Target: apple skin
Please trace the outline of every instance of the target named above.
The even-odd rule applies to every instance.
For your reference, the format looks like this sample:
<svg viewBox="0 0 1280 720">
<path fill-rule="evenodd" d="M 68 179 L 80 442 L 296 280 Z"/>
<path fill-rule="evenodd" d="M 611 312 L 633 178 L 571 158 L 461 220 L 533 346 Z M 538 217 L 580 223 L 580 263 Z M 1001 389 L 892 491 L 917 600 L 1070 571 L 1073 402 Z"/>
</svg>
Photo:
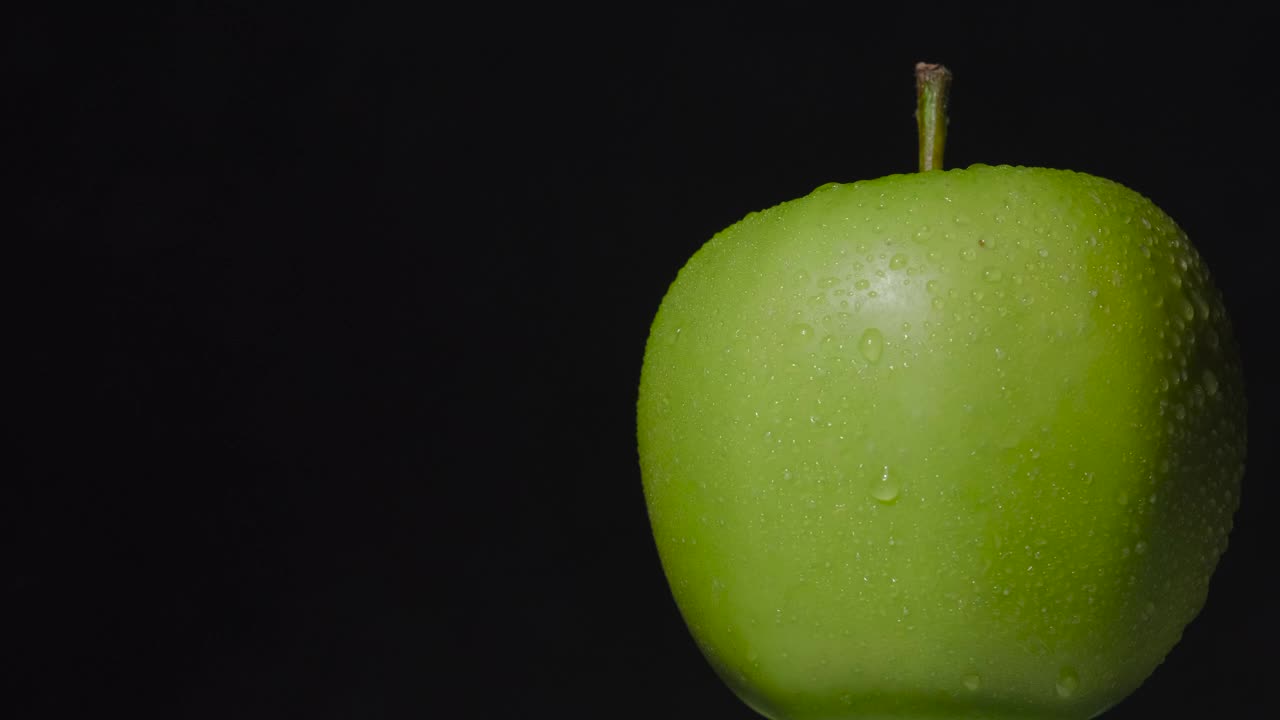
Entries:
<svg viewBox="0 0 1280 720">
<path fill-rule="evenodd" d="M 638 403 L 639 456 L 652 530 L 673 595 L 697 643 L 719 675 L 747 704 L 769 718 L 1089 718 L 1132 693 L 1165 657 L 1202 606 L 1238 506 L 1245 451 L 1245 399 L 1239 358 L 1220 294 L 1183 231 L 1148 199 L 1112 181 L 1074 172 L 1036 168 L 976 166 L 820 187 L 808 196 L 747 217 L 711 239 L 680 272 L 656 314 L 645 352 Z"/>
</svg>

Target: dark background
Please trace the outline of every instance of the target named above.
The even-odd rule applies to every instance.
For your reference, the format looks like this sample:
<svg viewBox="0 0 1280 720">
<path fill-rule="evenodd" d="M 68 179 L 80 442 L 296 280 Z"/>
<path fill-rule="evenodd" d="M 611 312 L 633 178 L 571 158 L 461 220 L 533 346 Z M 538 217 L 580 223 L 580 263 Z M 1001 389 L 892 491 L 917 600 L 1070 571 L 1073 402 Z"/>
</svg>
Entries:
<svg viewBox="0 0 1280 720">
<path fill-rule="evenodd" d="M 777 7 L 758 16 L 727 9 L 342 11 L 178 2 L 164 10 L 15 13 L 1 22 L 5 106 L 6 254 L 8 402 L 17 471 L 3 477 L 5 691 L 0 714 L 16 718 L 71 717 L 111 709 L 165 718 L 601 717 L 752 718 L 699 656 L 671 600 L 649 535 L 634 447 L 634 398 L 648 322 L 680 265 L 719 228 L 818 186 L 914 169 L 913 63 L 945 61 L 956 74 L 947 164 L 1006 163 L 1070 168 L 1113 178 L 1149 196 L 1184 225 L 1215 273 L 1238 329 L 1250 390 L 1250 465 L 1235 531 L 1204 611 L 1153 678 L 1107 718 L 1225 717 L 1272 705 L 1278 620 L 1268 592 L 1275 541 L 1264 525 L 1274 504 L 1274 172 L 1274 10 L 1233 13 L 1219 3 L 1118 15 L 1114 7 L 847 8 L 843 14 Z"/>
</svg>

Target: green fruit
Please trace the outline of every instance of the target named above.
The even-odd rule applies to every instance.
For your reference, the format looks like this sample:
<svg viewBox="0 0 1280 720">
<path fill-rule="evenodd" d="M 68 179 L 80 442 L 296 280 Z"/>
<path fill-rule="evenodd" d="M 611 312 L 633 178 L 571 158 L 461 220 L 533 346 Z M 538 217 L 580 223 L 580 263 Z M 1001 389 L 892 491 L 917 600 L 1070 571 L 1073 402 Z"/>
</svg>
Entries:
<svg viewBox="0 0 1280 720">
<path fill-rule="evenodd" d="M 676 601 L 697 643 L 722 678 L 748 704 L 770 718 L 1089 718 L 1122 700 L 1155 669 L 1202 606 L 1237 507 L 1245 452 L 1245 403 L 1241 371 L 1228 318 L 1206 268 L 1178 226 L 1149 200 L 1114 182 L 1071 171 L 977 166 L 821 187 L 806 197 L 751 215 L 714 237 L 683 267 L 656 315 L 646 349 L 638 405 L 639 457 L 654 537 Z"/>
</svg>

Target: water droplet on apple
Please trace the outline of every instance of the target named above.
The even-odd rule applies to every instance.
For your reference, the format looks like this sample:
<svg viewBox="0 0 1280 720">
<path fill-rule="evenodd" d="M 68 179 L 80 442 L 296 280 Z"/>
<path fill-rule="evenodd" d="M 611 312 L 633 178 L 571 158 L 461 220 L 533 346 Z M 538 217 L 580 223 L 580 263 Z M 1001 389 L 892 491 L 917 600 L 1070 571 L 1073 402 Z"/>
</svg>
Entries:
<svg viewBox="0 0 1280 720">
<path fill-rule="evenodd" d="M 1183 297 L 1180 302 L 1180 309 L 1183 317 L 1189 322 L 1195 319 L 1195 308 L 1191 301 Z"/>
<path fill-rule="evenodd" d="M 976 252 L 972 247 L 967 247 L 962 249 L 960 253 L 961 258 L 967 261 L 972 260 L 976 257 Z"/>
<path fill-rule="evenodd" d="M 858 290 L 864 290 L 868 289 L 870 284 L 867 279 L 863 278 L 858 280 L 854 282 L 854 288 Z"/>
<path fill-rule="evenodd" d="M 1212 370 L 1206 369 L 1203 376 L 1203 383 L 1206 394 L 1210 396 L 1216 395 L 1219 387 L 1219 382 Z"/>
<path fill-rule="evenodd" d="M 880 330 L 876 328 L 869 328 L 862 335 L 859 344 L 859 350 L 864 359 L 873 364 L 877 363 L 880 359 L 883 351 L 884 341 L 883 336 Z"/>
<path fill-rule="evenodd" d="M 962 680 L 962 682 L 965 688 L 971 691 L 977 691 L 981 685 L 981 679 L 979 675 L 975 673 L 965 674 Z"/>
<path fill-rule="evenodd" d="M 814 338 L 814 330 L 810 325 L 803 323 L 797 323 L 790 328 L 790 338 L 793 343 L 804 343 Z"/>
<path fill-rule="evenodd" d="M 900 270 L 905 269 L 908 263 L 908 259 L 906 255 L 901 253 L 897 253 L 891 258 L 889 266 L 891 270 Z"/>
<path fill-rule="evenodd" d="M 1220 343 L 1220 339 L 1217 332 L 1211 328 L 1207 332 L 1207 341 L 1210 348 L 1215 350 L 1219 348 Z"/>
<path fill-rule="evenodd" d="M 1080 681 L 1077 673 L 1072 667 L 1064 667 L 1060 670 L 1056 685 L 1056 690 L 1059 697 L 1065 699 L 1071 698 L 1078 690 Z"/>
<path fill-rule="evenodd" d="M 999 282 L 1002 278 L 1002 272 L 999 268 L 993 267 L 986 267 L 983 272 L 983 278 L 986 282 L 993 283 Z"/>
<path fill-rule="evenodd" d="M 1138 541 L 1135 546 L 1134 549 L 1135 552 L 1140 555 L 1145 554 L 1148 548 L 1147 542 L 1142 541 Z"/>
<path fill-rule="evenodd" d="M 889 466 L 884 466 L 883 471 L 879 479 L 874 482 L 871 492 L 872 497 L 881 502 L 887 504 L 892 503 L 898 498 L 900 490 L 898 481 L 891 476 Z"/>
<path fill-rule="evenodd" d="M 930 280 L 926 283 L 925 288 L 927 293 L 932 294 L 936 293 L 939 288 L 939 284 L 937 280 Z"/>
</svg>

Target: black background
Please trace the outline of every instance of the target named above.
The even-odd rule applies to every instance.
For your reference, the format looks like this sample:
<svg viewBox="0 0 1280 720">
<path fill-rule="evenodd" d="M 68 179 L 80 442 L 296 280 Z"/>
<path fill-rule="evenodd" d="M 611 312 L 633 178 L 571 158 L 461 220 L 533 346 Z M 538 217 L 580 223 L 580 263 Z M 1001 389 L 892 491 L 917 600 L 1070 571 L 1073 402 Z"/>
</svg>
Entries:
<svg viewBox="0 0 1280 720">
<path fill-rule="evenodd" d="M 820 185 L 914 169 L 913 63 L 943 61 L 956 72 L 948 162 L 1061 166 L 1113 178 L 1148 195 L 1186 227 L 1223 288 L 1243 349 L 1250 394 L 1250 458 L 1242 509 L 1206 608 L 1155 676 L 1107 718 L 1227 716 L 1271 705 L 1278 623 L 1268 589 L 1272 566 L 1274 354 L 1274 11 L 1233 12 L 1219 4 L 1133 12 L 1073 5 L 817 10 L 607 8 L 397 12 L 178 3 L 163 10 L 17 13 L 4 21 L 6 241 L 8 388 L 17 471 L 3 478 L 5 717 L 64 717 L 110 709 L 181 718 L 562 717 L 752 718 L 699 656 L 671 600 L 649 535 L 634 447 L 634 398 L 648 322 L 680 265 L 719 228 Z"/>
</svg>

